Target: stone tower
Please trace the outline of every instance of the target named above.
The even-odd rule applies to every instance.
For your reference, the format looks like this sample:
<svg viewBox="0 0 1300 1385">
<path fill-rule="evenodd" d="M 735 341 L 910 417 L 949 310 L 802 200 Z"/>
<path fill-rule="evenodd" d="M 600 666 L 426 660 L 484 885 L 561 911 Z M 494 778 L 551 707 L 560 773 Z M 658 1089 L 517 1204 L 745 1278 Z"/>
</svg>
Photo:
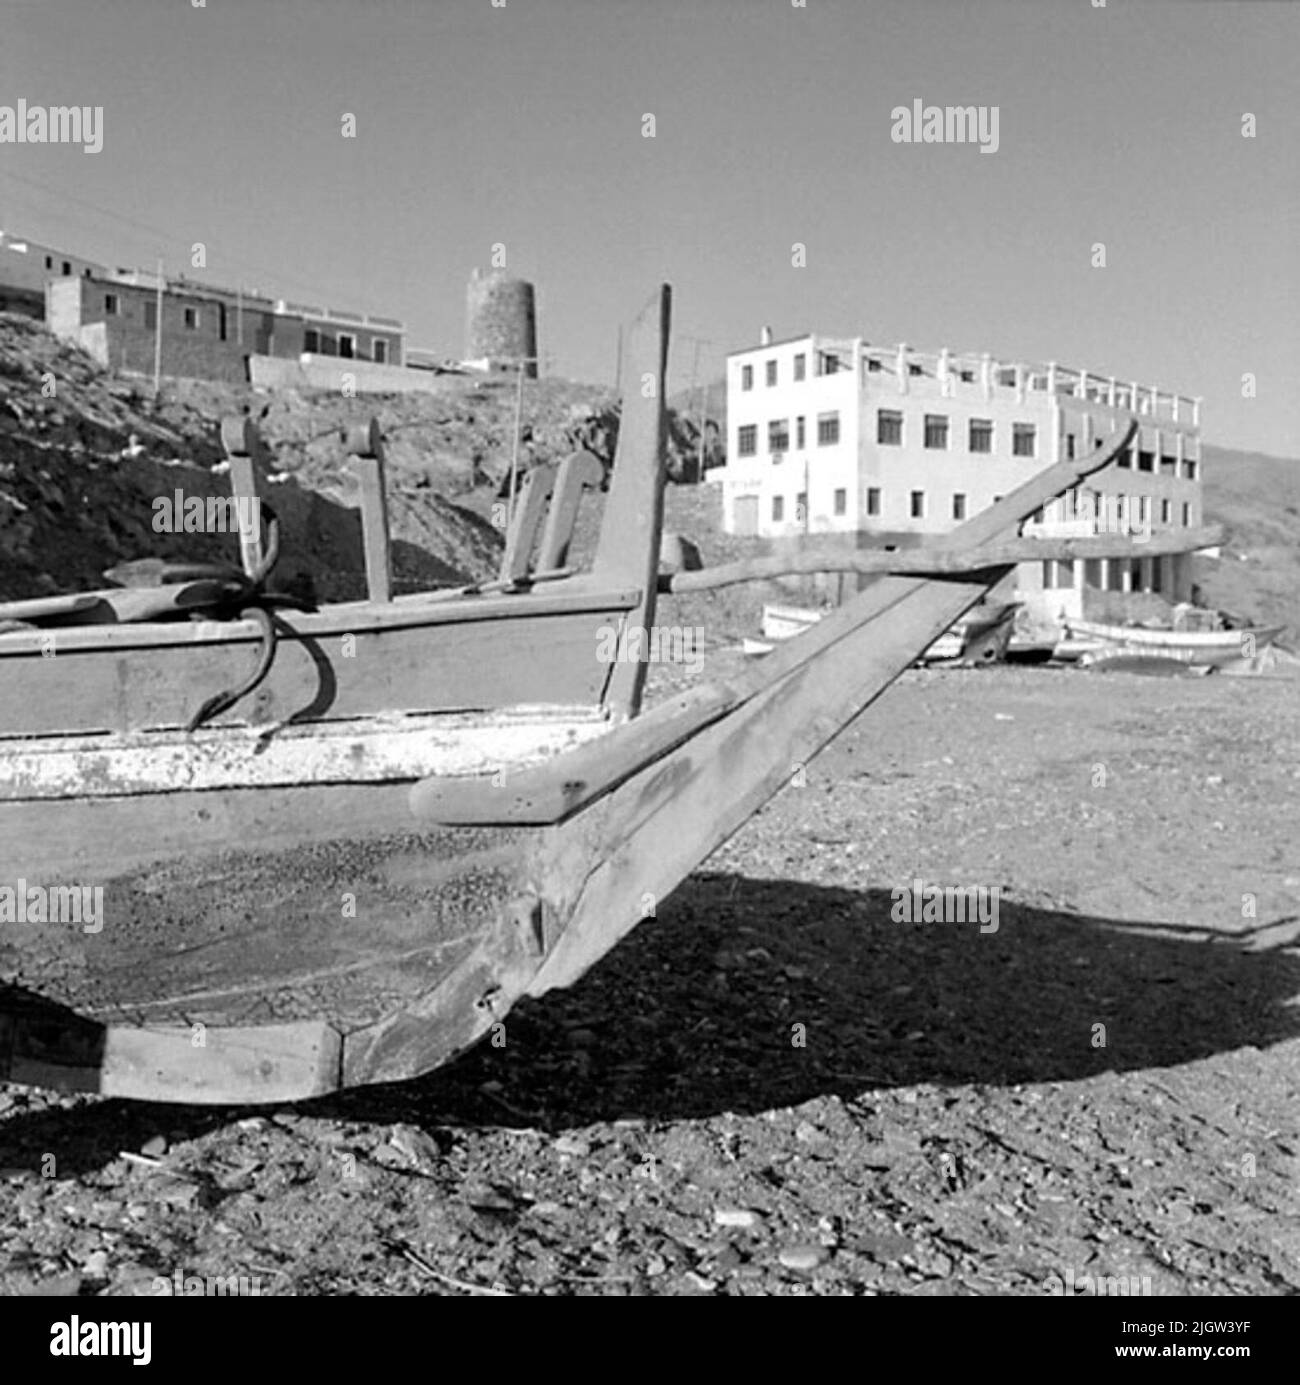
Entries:
<svg viewBox="0 0 1300 1385">
<path fill-rule="evenodd" d="M 515 367 L 520 357 L 525 358 L 525 375 L 534 379 L 537 375 L 537 341 L 534 287 L 531 283 L 495 270 L 482 274 L 475 268 L 467 289 L 466 361 L 486 363 L 487 368 Z"/>
</svg>

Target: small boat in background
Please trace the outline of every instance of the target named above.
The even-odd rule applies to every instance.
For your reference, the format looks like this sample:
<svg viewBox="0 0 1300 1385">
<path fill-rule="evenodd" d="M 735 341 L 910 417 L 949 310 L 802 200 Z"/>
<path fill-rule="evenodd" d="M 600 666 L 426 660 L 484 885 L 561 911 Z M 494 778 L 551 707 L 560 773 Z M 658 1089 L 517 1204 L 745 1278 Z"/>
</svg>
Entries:
<svg viewBox="0 0 1300 1385">
<path fill-rule="evenodd" d="M 1067 617 L 1065 624 L 1068 637 L 1072 640 L 1089 642 L 1095 647 L 1081 653 L 1081 663 L 1094 664 L 1102 657 L 1122 653 L 1177 661 L 1199 667 L 1214 668 L 1255 656 L 1270 645 L 1283 632 L 1281 626 L 1220 630 L 1184 630 L 1110 625 Z"/>
</svg>

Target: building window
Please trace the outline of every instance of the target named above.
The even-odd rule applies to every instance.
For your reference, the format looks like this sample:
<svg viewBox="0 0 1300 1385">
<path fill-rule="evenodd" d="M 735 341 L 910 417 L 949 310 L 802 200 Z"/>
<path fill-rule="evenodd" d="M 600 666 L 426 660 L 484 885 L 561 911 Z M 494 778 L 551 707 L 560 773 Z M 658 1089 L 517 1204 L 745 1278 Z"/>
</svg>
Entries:
<svg viewBox="0 0 1300 1385">
<path fill-rule="evenodd" d="M 1143 496 L 1139 498 L 1138 507 L 1138 520 L 1140 526 L 1149 522 L 1151 515 L 1151 497 L 1147 496 Z"/>
<path fill-rule="evenodd" d="M 107 315 L 117 315 L 119 310 L 118 298 L 116 294 L 106 294 L 104 298 L 104 310 Z"/>
<path fill-rule="evenodd" d="M 949 420 L 947 416 L 926 414 L 925 419 L 925 439 L 924 444 L 927 449 L 947 450 Z"/>
<path fill-rule="evenodd" d="M 200 318 L 198 308 L 186 307 L 184 310 L 184 324 L 187 330 L 198 330 Z"/>
<path fill-rule="evenodd" d="M 834 490 L 833 503 L 833 511 L 836 516 L 841 516 L 847 514 L 847 490 L 844 488 L 838 488 Z"/>
<path fill-rule="evenodd" d="M 878 517 L 881 512 L 881 489 L 873 487 L 869 487 L 866 493 L 866 512 L 869 517 Z"/>
<path fill-rule="evenodd" d="M 338 339 L 338 354 L 340 358 L 352 359 L 355 355 L 356 339 L 353 334 L 340 333 Z"/>
<path fill-rule="evenodd" d="M 52 270 L 54 262 L 52 256 L 46 254 L 44 263 L 47 270 Z"/>
<path fill-rule="evenodd" d="M 757 446 L 757 425 L 743 425 L 738 429 L 737 446 L 737 452 L 739 456 L 752 456 L 756 454 Z"/>
<path fill-rule="evenodd" d="M 64 261 L 62 264 L 62 273 L 64 276 L 68 276 L 72 274 L 72 266 L 70 262 Z"/>
<path fill-rule="evenodd" d="M 1121 468 L 1132 469 L 1134 465 L 1135 457 L 1135 447 L 1131 446 L 1117 457 L 1116 465 Z"/>
<path fill-rule="evenodd" d="M 151 299 L 144 302 L 144 325 L 147 330 L 155 330 L 157 326 L 157 305 L 155 300 Z"/>
<path fill-rule="evenodd" d="M 313 354 L 319 353 L 320 347 L 320 337 L 318 329 L 307 328 L 304 332 L 304 351 Z"/>
<path fill-rule="evenodd" d="M 782 522 L 784 515 L 784 497 L 775 495 L 772 499 L 772 518 L 773 522 Z"/>
<path fill-rule="evenodd" d="M 799 353 L 794 356 L 793 373 L 793 377 L 796 382 L 803 381 L 806 377 L 806 355 L 803 353 Z"/>
<path fill-rule="evenodd" d="M 839 369 L 840 361 L 837 355 L 830 353 L 821 353 L 820 360 L 820 373 L 823 375 L 829 375 L 837 373 Z"/>
<path fill-rule="evenodd" d="M 804 449 L 806 442 L 806 420 L 804 416 L 798 416 L 796 420 L 796 448 L 800 450 Z"/>
<path fill-rule="evenodd" d="M 753 369 L 752 365 L 747 364 L 742 366 L 741 371 L 741 386 L 742 390 L 747 391 L 753 389 Z"/>
<path fill-rule="evenodd" d="M 1191 508 L 1190 503 L 1184 502 L 1182 506 L 1182 523 L 1183 527 L 1191 527 Z"/>
<path fill-rule="evenodd" d="M 777 360 L 768 360 L 765 364 L 765 380 L 766 386 L 771 387 L 777 385 Z"/>
<path fill-rule="evenodd" d="M 910 497 L 910 513 L 912 518 L 916 519 L 925 518 L 925 493 L 921 491 L 912 491 Z"/>
<path fill-rule="evenodd" d="M 964 521 L 967 517 L 966 512 L 967 508 L 966 504 L 967 496 L 963 493 L 954 493 L 952 499 L 952 517 L 954 521 Z"/>
<path fill-rule="evenodd" d="M 993 424 L 991 420 L 974 418 L 970 420 L 968 450 L 972 453 L 988 454 L 992 452 L 993 430 Z"/>
<path fill-rule="evenodd" d="M 91 270 L 88 266 L 87 268 L 83 269 L 83 277 L 89 278 L 92 277 Z"/>
<path fill-rule="evenodd" d="M 789 441 L 788 420 L 782 419 L 769 421 L 769 435 L 768 440 L 770 453 L 785 453 L 789 448 Z"/>
<path fill-rule="evenodd" d="M 883 365 L 880 359 L 876 357 L 867 357 L 867 369 L 869 373 L 876 373 L 882 371 Z"/>
<path fill-rule="evenodd" d="M 1147 450 L 1139 450 L 1137 457 L 1137 470 L 1151 473 L 1154 469 L 1154 452 Z"/>
<path fill-rule="evenodd" d="M 1035 426 L 1031 424 L 1015 423 L 1013 427 L 1012 456 L 1035 457 L 1036 431 Z"/>
<path fill-rule="evenodd" d="M 838 411 L 818 415 L 817 423 L 818 431 L 818 442 L 819 446 L 838 444 L 840 439 L 839 418 Z"/>
<path fill-rule="evenodd" d="M 1197 477 L 1197 460 L 1190 458 L 1184 458 L 1185 470 L 1185 478 L 1190 481 L 1195 481 Z"/>
<path fill-rule="evenodd" d="M 1164 525 L 1169 525 L 1172 517 L 1172 502 L 1166 498 L 1161 501 L 1161 523 Z"/>
<path fill-rule="evenodd" d="M 1066 444 L 1066 457 L 1069 461 L 1075 459 L 1076 453 L 1076 435 L 1073 433 L 1068 433 L 1065 440 Z"/>
<path fill-rule="evenodd" d="M 806 522 L 808 511 L 808 501 L 806 492 L 799 492 L 796 496 L 796 520 L 799 522 Z"/>
<path fill-rule="evenodd" d="M 1043 584 L 1045 589 L 1063 589 L 1074 588 L 1074 565 L 1072 560 L 1054 561 L 1044 562 Z"/>
<path fill-rule="evenodd" d="M 879 409 L 877 423 L 877 441 L 879 445 L 901 445 L 903 438 L 903 416 L 901 412 L 893 410 Z"/>
<path fill-rule="evenodd" d="M 914 363 L 909 363 L 908 370 L 909 376 L 920 377 L 923 373 L 923 369 L 921 365 Z"/>
<path fill-rule="evenodd" d="M 375 363 L 386 364 L 388 359 L 387 350 L 388 344 L 386 340 L 380 339 L 374 339 L 372 343 L 372 353 Z"/>
</svg>

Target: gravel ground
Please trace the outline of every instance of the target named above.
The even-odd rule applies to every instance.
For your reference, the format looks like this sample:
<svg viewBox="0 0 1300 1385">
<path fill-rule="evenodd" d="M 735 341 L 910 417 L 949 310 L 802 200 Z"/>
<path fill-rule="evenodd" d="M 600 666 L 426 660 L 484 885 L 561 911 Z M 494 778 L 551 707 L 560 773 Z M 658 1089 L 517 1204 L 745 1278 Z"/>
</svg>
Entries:
<svg viewBox="0 0 1300 1385">
<path fill-rule="evenodd" d="M 251 1111 L 138 1105 L 0 1086 L 0 1293 L 150 1294 L 177 1278 L 264 1294 L 1042 1294 L 1085 1275 L 1127 1280 L 1151 1293 L 1292 1295 L 1300 1290 L 1300 952 L 1300 859 L 1296 859 L 1300 737 L 1294 683 L 1001 670 L 911 673 L 578 986 L 513 1011 L 502 1048 L 484 1047 L 428 1078 L 285 1109 Z M 895 922 L 896 895 L 914 882 L 1000 891 L 987 923 Z"/>
</svg>

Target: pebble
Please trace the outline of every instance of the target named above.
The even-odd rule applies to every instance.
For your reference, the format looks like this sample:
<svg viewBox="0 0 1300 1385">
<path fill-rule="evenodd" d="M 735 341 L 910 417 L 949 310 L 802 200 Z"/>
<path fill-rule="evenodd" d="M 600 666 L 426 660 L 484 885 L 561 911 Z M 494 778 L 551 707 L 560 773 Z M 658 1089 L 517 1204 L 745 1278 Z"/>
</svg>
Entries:
<svg viewBox="0 0 1300 1385">
<path fill-rule="evenodd" d="M 756 1212 L 746 1209 L 717 1208 L 714 1213 L 714 1222 L 717 1226 L 747 1229 L 751 1229 L 759 1225 L 760 1217 Z"/>
<path fill-rule="evenodd" d="M 577 1138 L 568 1136 L 561 1136 L 554 1141 L 553 1148 L 557 1153 L 577 1158 L 585 1158 L 591 1153 L 591 1147 L 587 1142 Z"/>
<path fill-rule="evenodd" d="M 781 1265 L 788 1269 L 803 1272 L 809 1272 L 826 1262 L 830 1254 L 824 1247 L 813 1245 L 795 1245 L 781 1251 L 778 1258 Z"/>
<path fill-rule="evenodd" d="M 167 1139 L 160 1134 L 152 1137 L 141 1146 L 140 1153 L 151 1158 L 160 1158 L 167 1152 L 168 1146 Z"/>
</svg>

